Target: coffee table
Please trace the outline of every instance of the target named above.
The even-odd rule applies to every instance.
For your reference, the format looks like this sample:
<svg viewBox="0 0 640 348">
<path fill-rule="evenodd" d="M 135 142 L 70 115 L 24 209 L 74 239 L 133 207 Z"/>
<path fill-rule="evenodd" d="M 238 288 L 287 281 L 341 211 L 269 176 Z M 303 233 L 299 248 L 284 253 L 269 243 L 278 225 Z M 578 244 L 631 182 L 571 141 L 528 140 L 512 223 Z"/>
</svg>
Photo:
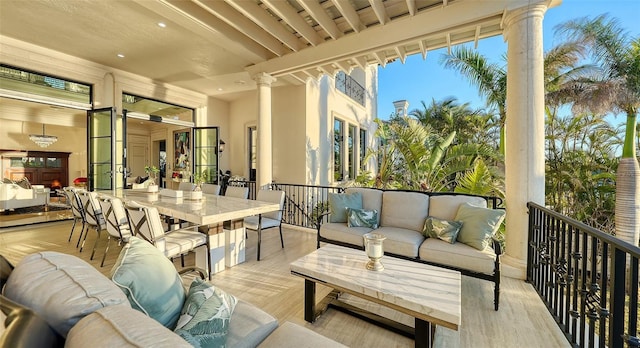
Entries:
<svg viewBox="0 0 640 348">
<path fill-rule="evenodd" d="M 305 278 L 304 316 L 306 321 L 312 322 L 329 307 L 340 309 L 389 329 L 415 337 L 415 347 L 431 347 L 436 324 L 457 331 L 461 322 L 461 277 L 460 272 L 388 256 L 384 256 L 381 260 L 384 266 L 384 271 L 372 271 L 364 268 L 368 259 L 364 251 L 333 245 L 326 245 L 290 264 L 291 274 Z M 390 308 L 415 318 L 415 328 L 409 327 L 340 302 L 340 293 L 347 293 Z M 320 284 L 333 288 L 333 292 L 316 304 L 316 284 Z"/>
</svg>

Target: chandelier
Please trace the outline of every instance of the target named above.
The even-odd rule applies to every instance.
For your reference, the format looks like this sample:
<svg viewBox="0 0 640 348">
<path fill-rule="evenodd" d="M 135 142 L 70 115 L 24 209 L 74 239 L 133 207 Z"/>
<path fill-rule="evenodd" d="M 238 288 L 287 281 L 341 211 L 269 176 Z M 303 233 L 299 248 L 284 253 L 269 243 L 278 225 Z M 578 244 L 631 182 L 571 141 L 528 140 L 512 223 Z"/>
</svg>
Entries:
<svg viewBox="0 0 640 348">
<path fill-rule="evenodd" d="M 45 126 L 43 123 L 42 128 L 43 128 L 42 135 L 36 134 L 30 134 L 28 138 L 39 146 L 44 148 L 56 142 L 59 139 L 55 136 L 49 135 L 45 135 Z"/>
</svg>

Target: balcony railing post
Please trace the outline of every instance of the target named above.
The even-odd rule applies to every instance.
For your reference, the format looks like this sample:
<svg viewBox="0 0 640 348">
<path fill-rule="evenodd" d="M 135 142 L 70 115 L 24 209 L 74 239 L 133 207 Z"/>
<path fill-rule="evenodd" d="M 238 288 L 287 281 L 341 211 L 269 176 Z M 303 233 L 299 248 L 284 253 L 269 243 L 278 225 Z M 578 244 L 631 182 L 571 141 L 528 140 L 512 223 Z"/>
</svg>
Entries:
<svg viewBox="0 0 640 348">
<path fill-rule="evenodd" d="M 610 298 L 610 306 L 612 313 L 623 314 L 621 315 L 613 315 L 610 321 L 610 326 L 609 335 L 611 339 L 611 347 L 623 347 L 624 323 L 625 297 L 626 284 L 626 255 L 622 250 L 615 248 L 613 252 L 611 281 L 612 286 L 612 290 Z"/>
</svg>

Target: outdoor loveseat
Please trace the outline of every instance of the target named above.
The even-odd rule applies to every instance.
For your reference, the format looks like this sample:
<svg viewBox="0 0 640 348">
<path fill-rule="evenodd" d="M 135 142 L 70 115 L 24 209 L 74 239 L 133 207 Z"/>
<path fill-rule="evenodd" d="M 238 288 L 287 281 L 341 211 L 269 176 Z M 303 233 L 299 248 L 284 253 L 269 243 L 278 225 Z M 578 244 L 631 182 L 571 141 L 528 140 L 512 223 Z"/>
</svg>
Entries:
<svg viewBox="0 0 640 348">
<path fill-rule="evenodd" d="M 505 211 L 498 208 L 502 202 L 501 198 L 449 193 L 443 193 L 371 189 L 367 188 L 349 188 L 340 194 L 329 194 L 329 212 L 322 214 L 318 217 L 317 238 L 317 248 L 322 242 L 360 249 L 364 249 L 363 235 L 370 232 L 382 233 L 386 238 L 383 243 L 385 255 L 392 256 L 456 270 L 465 275 L 494 282 L 494 309 L 498 311 L 500 286 L 500 256 L 503 250 L 495 235 L 504 218 Z"/>
</svg>

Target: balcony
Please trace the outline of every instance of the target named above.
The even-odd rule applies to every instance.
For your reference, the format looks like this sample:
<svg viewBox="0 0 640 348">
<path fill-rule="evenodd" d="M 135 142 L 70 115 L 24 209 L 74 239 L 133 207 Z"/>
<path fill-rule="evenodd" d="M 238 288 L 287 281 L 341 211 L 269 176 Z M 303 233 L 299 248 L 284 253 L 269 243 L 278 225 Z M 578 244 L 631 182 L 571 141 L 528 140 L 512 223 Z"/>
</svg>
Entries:
<svg viewBox="0 0 640 348">
<path fill-rule="evenodd" d="M 350 76 L 341 71 L 336 74 L 335 79 L 335 85 L 336 89 L 340 91 L 359 104 L 365 107 L 365 88 L 361 85 L 354 79 Z"/>
<path fill-rule="evenodd" d="M 638 265 L 640 249 L 564 216 L 529 203 L 529 255 L 526 281 L 502 276 L 500 311 L 493 310 L 493 283 L 462 276 L 462 323 L 459 332 L 439 328 L 436 347 L 560 347 L 585 346 L 637 347 Z M 262 261 L 256 261 L 256 233 L 249 232 L 247 243 L 247 262 L 214 275 L 212 282 L 239 297 L 254 304 L 275 316 L 281 322 L 292 321 L 351 347 L 378 346 L 413 347 L 413 340 L 335 311 L 327 311 L 313 325 L 303 321 L 303 280 L 289 273 L 289 263 L 315 249 L 316 235 L 313 224 L 319 210 L 323 210 L 327 192 L 340 192 L 342 188 L 283 184 L 274 184 L 274 188 L 286 191 L 284 240 L 285 248 L 281 250 L 278 233 L 265 231 L 262 242 Z M 3 230 L 0 234 L 0 253 L 16 264 L 26 254 L 47 250 L 63 252 L 79 256 L 107 276 L 120 248 L 111 248 L 104 267 L 100 268 L 98 258 L 90 262 L 88 253 L 79 253 L 74 243 L 67 242 L 71 221 Z M 330 289 L 320 287 L 318 296 L 324 296 Z M 255 182 L 238 183 L 252 188 L 255 193 Z M 404 320 L 398 313 L 390 313 L 393 319 Z M 89 234 L 87 242 L 90 246 L 96 234 Z"/>
</svg>

